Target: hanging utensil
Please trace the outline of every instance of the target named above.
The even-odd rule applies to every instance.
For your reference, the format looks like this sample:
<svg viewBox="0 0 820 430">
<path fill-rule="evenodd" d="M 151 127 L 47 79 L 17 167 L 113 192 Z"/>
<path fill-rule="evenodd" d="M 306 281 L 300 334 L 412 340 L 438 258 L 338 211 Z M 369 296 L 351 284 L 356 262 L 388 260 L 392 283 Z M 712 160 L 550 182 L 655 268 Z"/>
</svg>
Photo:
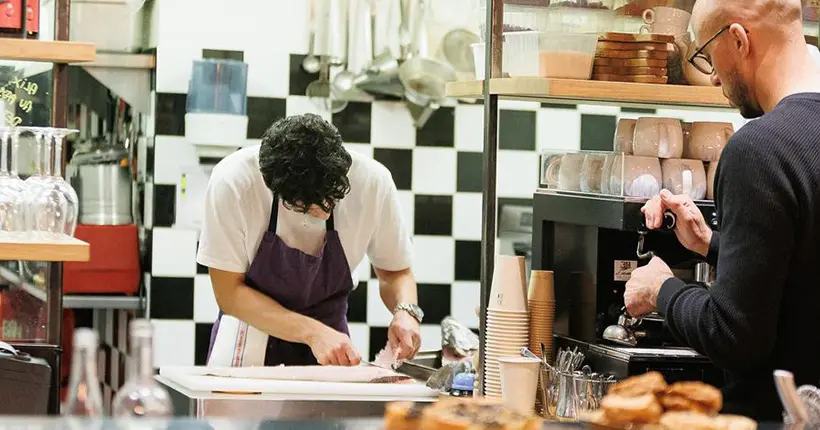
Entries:
<svg viewBox="0 0 820 430">
<path fill-rule="evenodd" d="M 314 105 L 321 109 L 334 113 L 340 112 L 346 108 L 348 103 L 346 100 L 335 99 L 329 78 L 330 62 L 324 62 L 320 69 L 320 75 L 318 79 L 310 83 L 306 90 L 306 94 Z"/>
<path fill-rule="evenodd" d="M 399 14 L 400 18 L 399 29 L 399 43 L 400 49 L 399 60 L 406 60 L 410 57 L 410 53 L 413 35 L 411 33 L 411 12 L 413 0 L 399 0 Z"/>
<path fill-rule="evenodd" d="M 794 377 L 792 373 L 784 370 L 774 370 L 774 377 L 777 391 L 789 421 L 794 424 L 807 423 L 809 418 L 805 406 L 802 402 L 795 387 Z"/>
<path fill-rule="evenodd" d="M 347 29 L 349 8 L 348 4 L 348 0 L 329 0 L 329 15 L 328 30 L 327 34 L 328 38 L 328 55 L 330 64 L 336 66 L 345 65 L 348 54 L 348 33 Z"/>
<path fill-rule="evenodd" d="M 302 67 L 305 72 L 311 74 L 319 72 L 321 65 L 320 59 L 314 55 L 315 50 L 316 28 L 316 0 L 309 0 L 308 4 L 309 6 L 309 40 L 308 53 L 302 62 Z"/>
<path fill-rule="evenodd" d="M 350 28 L 350 34 L 348 35 L 347 58 L 347 63 L 342 71 L 337 74 L 333 81 L 333 89 L 340 94 L 344 94 L 350 91 L 355 87 L 356 71 L 361 70 L 362 63 L 360 60 L 362 56 L 373 55 L 363 51 L 372 51 L 372 33 L 371 29 L 372 21 L 372 16 L 375 12 L 375 6 L 374 2 L 367 0 L 351 0 L 355 2 L 354 4 L 355 14 L 355 21 Z"/>
</svg>

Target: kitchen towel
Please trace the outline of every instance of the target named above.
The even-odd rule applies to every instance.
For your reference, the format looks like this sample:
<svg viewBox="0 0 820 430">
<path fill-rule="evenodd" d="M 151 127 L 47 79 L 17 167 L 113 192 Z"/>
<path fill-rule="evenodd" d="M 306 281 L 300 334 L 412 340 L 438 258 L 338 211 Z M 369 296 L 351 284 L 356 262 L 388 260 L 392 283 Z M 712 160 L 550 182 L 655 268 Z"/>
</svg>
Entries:
<svg viewBox="0 0 820 430">
<path fill-rule="evenodd" d="M 217 334 L 207 363 L 208 367 L 241 367 L 264 366 L 268 335 L 252 326 L 231 316 L 223 314 L 220 319 Z"/>
</svg>

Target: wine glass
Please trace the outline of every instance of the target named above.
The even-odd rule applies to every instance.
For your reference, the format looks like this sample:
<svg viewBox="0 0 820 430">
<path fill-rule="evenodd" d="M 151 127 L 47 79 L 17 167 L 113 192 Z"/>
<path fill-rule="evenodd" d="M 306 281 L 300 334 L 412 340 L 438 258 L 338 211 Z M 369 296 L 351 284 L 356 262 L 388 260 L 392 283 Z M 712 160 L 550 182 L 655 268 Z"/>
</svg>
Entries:
<svg viewBox="0 0 820 430">
<path fill-rule="evenodd" d="M 26 233 L 30 233 L 34 232 L 34 216 L 30 209 L 33 201 L 42 189 L 45 183 L 44 171 L 48 161 L 43 155 L 44 141 L 46 137 L 46 129 L 41 127 L 26 127 L 24 130 L 34 135 L 36 145 L 35 154 L 35 170 L 33 174 L 27 177 L 24 182 L 25 190 L 18 197 L 15 203 L 15 218 L 18 224 L 17 230 Z"/>
<path fill-rule="evenodd" d="M 54 129 L 48 128 L 45 133 L 44 158 L 45 159 L 43 177 L 36 188 L 33 197 L 29 202 L 28 213 L 30 217 L 32 228 L 35 234 L 49 238 L 58 237 L 64 233 L 68 214 L 68 203 L 66 197 L 57 187 L 51 169 L 53 142 L 55 133 Z"/>
<path fill-rule="evenodd" d="M 54 163 L 51 179 L 56 190 L 64 196 L 67 206 L 63 233 L 73 237 L 77 225 L 79 212 L 79 199 L 77 193 L 69 183 L 63 178 L 62 163 L 62 158 L 63 144 L 65 137 L 79 131 L 74 129 L 52 129 L 54 140 Z"/>
<path fill-rule="evenodd" d="M 0 128 L 0 138 L 3 140 L 0 143 L 0 177 L 0 231 L 4 234 L 14 234 L 18 232 L 18 226 L 15 210 L 15 205 L 18 198 L 25 190 L 25 184 L 19 177 L 17 171 L 17 152 L 19 144 L 19 139 L 22 129 L 11 127 L 13 128 Z M 10 152 L 8 146 L 11 145 Z"/>
</svg>

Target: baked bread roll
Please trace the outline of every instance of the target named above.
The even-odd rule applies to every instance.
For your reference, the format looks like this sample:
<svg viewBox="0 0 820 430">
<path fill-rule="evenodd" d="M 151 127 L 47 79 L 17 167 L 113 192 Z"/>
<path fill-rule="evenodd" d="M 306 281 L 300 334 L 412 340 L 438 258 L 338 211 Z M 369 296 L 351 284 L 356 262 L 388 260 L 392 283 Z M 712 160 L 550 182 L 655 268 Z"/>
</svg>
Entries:
<svg viewBox="0 0 820 430">
<path fill-rule="evenodd" d="M 484 429 L 505 430 L 536 430 L 541 428 L 542 420 L 533 416 L 525 416 L 506 408 L 502 403 L 496 401 L 483 399 L 471 399 L 453 400 L 447 399 L 430 406 L 423 411 L 420 430 L 480 430 Z"/>
<path fill-rule="evenodd" d="M 626 397 L 636 397 L 648 394 L 660 394 L 667 390 L 668 387 L 662 374 L 658 372 L 648 372 L 648 373 L 623 380 L 610 387 L 609 394 L 613 394 Z"/>
<path fill-rule="evenodd" d="M 395 402 L 386 404 L 385 413 L 385 430 L 414 430 L 418 429 L 421 423 L 422 413 L 426 405 L 421 403 L 407 402 Z"/>
<path fill-rule="evenodd" d="M 757 430 L 758 427 L 755 421 L 747 417 L 736 415 L 718 415 L 714 419 L 722 425 L 725 430 Z"/>
<path fill-rule="evenodd" d="M 618 424 L 638 424 L 636 423 L 648 424 L 657 423 L 663 412 L 663 410 L 655 395 L 650 393 L 639 396 L 631 397 L 615 394 L 610 394 L 604 397 L 601 402 L 601 409 L 604 413 L 605 418 L 609 423 Z"/>
<path fill-rule="evenodd" d="M 664 394 L 661 401 L 665 408 L 671 410 L 680 410 L 698 412 L 710 415 L 715 415 L 722 409 L 723 401 L 721 392 L 715 387 L 699 381 L 690 381 L 686 382 L 678 382 L 670 385 Z"/>
</svg>

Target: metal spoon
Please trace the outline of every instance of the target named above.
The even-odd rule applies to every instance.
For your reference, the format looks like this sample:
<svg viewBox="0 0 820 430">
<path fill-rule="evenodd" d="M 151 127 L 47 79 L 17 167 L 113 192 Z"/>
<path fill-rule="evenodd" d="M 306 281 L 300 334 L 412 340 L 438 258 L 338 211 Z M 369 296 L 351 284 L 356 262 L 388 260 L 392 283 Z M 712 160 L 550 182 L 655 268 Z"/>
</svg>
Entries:
<svg viewBox="0 0 820 430">
<path fill-rule="evenodd" d="M 315 0 L 310 0 L 309 5 L 310 25 L 308 55 L 302 60 L 302 67 L 304 71 L 310 74 L 314 74 L 320 71 L 321 67 L 321 60 L 316 56 L 314 54 L 316 27 L 316 7 Z"/>
</svg>

